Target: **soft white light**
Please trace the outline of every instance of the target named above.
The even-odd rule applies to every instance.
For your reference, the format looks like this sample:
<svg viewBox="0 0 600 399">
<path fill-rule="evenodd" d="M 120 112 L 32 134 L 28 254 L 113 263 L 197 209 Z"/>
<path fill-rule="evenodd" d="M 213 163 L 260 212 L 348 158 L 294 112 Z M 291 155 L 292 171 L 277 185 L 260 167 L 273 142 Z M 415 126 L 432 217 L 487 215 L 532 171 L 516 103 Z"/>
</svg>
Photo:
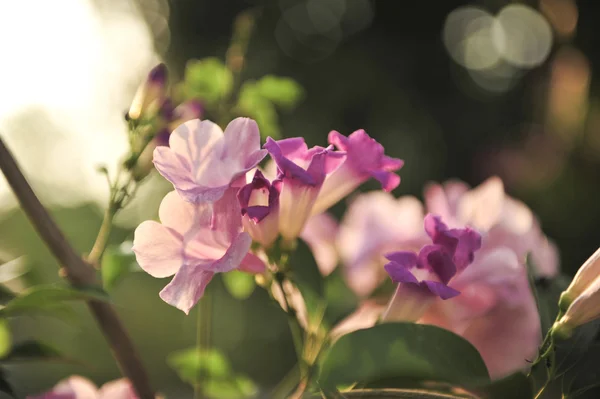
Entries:
<svg viewBox="0 0 600 399">
<path fill-rule="evenodd" d="M 127 0 L 103 0 L 101 10 L 90 0 L 70 0 L 52 1 L 20 0 L 0 2 L 0 50 L 2 57 L 0 68 L 0 133 L 7 142 L 45 203 L 57 203 L 68 205 L 82 201 L 97 201 L 104 205 L 108 191 L 103 177 L 96 172 L 96 165 L 103 163 L 113 168 L 127 149 L 126 129 L 123 119 L 123 111 L 127 108 L 135 89 L 149 69 L 157 60 L 148 28 L 138 13 L 134 2 Z M 8 186 L 0 177 L 0 203 L 13 203 Z M 121 11 L 126 3 L 131 3 L 126 12 Z M 121 12 L 110 12 L 116 6 Z"/>
<path fill-rule="evenodd" d="M 479 8 L 467 6 L 459 8 L 451 12 L 447 17 L 444 25 L 443 34 L 443 41 L 451 57 L 459 64 L 469 69 L 479 70 L 492 67 L 499 61 L 500 56 L 492 41 L 492 28 L 494 24 L 494 17 L 486 11 Z"/>
<path fill-rule="evenodd" d="M 496 48 L 504 60 L 516 66 L 524 68 L 531 68 L 539 65 L 548 57 L 552 44 L 552 31 L 550 25 L 542 15 L 535 10 L 527 6 L 520 4 L 513 4 L 505 7 L 500 11 L 495 20 L 493 31 L 493 41 Z"/>
</svg>

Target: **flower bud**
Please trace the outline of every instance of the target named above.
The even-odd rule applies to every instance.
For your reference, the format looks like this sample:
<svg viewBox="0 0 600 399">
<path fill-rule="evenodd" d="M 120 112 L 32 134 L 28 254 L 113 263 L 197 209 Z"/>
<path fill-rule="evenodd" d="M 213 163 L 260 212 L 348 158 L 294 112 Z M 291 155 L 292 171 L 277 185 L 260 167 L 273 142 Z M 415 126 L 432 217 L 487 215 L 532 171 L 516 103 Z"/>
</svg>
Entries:
<svg viewBox="0 0 600 399">
<path fill-rule="evenodd" d="M 133 120 L 137 120 L 142 117 L 146 117 L 158 113 L 166 97 L 167 83 L 167 69 L 165 65 L 161 63 L 153 68 L 148 75 L 145 82 L 138 88 L 128 112 L 128 117 Z"/>
<path fill-rule="evenodd" d="M 561 296 L 559 304 L 561 310 L 566 311 L 574 300 L 584 292 L 600 275 L 600 248 L 593 254 L 586 261 L 579 269 L 568 288 L 565 290 Z"/>
</svg>

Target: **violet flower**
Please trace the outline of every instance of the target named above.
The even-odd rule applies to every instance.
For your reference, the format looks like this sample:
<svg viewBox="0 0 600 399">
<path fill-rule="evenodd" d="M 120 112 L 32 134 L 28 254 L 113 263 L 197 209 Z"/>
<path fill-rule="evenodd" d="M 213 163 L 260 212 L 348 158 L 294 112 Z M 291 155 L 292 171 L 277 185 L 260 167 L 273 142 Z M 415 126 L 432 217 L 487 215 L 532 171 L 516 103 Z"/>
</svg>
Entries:
<svg viewBox="0 0 600 399">
<path fill-rule="evenodd" d="M 440 218 L 429 214 L 425 218 L 425 229 L 433 243 L 422 248 L 418 254 L 410 251 L 400 251 L 385 255 L 390 262 L 384 267 L 394 282 L 398 284 L 395 294 L 383 316 L 383 320 L 403 320 L 416 321 L 422 316 L 435 298 L 450 299 L 461 293 L 448 285 L 451 279 L 458 273 L 462 272 L 474 259 L 474 254 L 481 246 L 481 236 L 475 231 L 469 228 L 459 229 L 448 229 Z"/>
<path fill-rule="evenodd" d="M 337 169 L 345 158 L 345 153 L 332 151 L 332 148 L 314 147 L 309 150 L 302 138 L 293 138 L 275 141 L 269 137 L 264 145 L 277 165 L 278 171 L 278 176 L 275 183 L 280 186 L 279 206 L 279 232 L 285 240 L 291 241 L 298 237 L 311 213 L 320 190 L 327 175 Z"/>
<path fill-rule="evenodd" d="M 236 196 L 237 188 L 232 188 L 225 191 L 221 199 L 213 204 L 208 203 L 194 204 L 185 201 L 174 190 L 166 195 L 159 208 L 160 223 L 153 221 L 146 221 L 139 225 L 135 231 L 133 249 L 140 267 L 154 277 L 161 278 L 175 275 L 171 282 L 161 291 L 160 296 L 164 301 L 188 314 L 190 310 L 202 296 L 207 285 L 216 273 L 238 269 L 256 273 L 264 271 L 264 264 L 255 256 L 249 253 L 251 238 L 248 234 L 242 231 L 241 212 Z"/>
<path fill-rule="evenodd" d="M 258 169 L 257 169 L 251 182 L 240 189 L 237 195 L 239 203 L 241 207 L 242 221 L 244 228 L 250 235 L 254 241 L 259 243 L 265 248 L 269 248 L 275 241 L 279 234 L 279 192 L 276 187 L 269 182 Z"/>
<path fill-rule="evenodd" d="M 258 164 L 266 155 L 268 151 L 260 149 L 260 137 L 258 127 L 255 121 L 247 118 L 235 118 L 227 127 L 224 133 L 219 126 L 208 120 L 203 121 L 195 120 L 189 121 L 177 127 L 169 139 L 169 147 L 157 147 L 154 151 L 154 163 L 160 174 L 172 183 L 179 194 L 187 201 L 195 203 L 204 202 L 213 202 L 219 200 L 228 188 L 243 183 L 244 175 Z"/>
<path fill-rule="evenodd" d="M 393 172 L 403 167 L 404 161 L 394 158 L 385 155 L 383 146 L 361 129 L 354 132 L 347 137 L 336 131 L 329 132 L 329 143 L 336 146 L 338 150 L 344 151 L 347 155 L 341 166 L 328 176 L 323 184 L 312 212 L 314 214 L 321 213 L 355 190 L 361 184 L 373 177 L 380 182 L 384 191 L 391 191 L 399 185 L 400 177 Z"/>
</svg>

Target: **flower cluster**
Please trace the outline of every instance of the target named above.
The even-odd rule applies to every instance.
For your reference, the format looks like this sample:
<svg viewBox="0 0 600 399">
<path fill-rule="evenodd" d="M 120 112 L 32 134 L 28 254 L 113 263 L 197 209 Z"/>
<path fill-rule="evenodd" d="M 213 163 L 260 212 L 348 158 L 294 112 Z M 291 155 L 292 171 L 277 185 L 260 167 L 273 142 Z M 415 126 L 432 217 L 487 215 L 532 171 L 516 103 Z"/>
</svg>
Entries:
<svg viewBox="0 0 600 399">
<path fill-rule="evenodd" d="M 445 328 L 465 337 L 478 349 L 494 378 L 527 367 L 527 359 L 533 358 L 540 343 L 541 335 L 537 308 L 529 286 L 525 264 L 526 255 L 531 254 L 538 276 L 551 277 L 558 272 L 558 257 L 554 244 L 545 237 L 531 211 L 522 203 L 506 195 L 500 178 L 492 177 L 473 189 L 461 182 L 453 181 L 443 184 L 430 184 L 425 191 L 425 205 L 411 196 L 396 198 L 386 193 L 376 192 L 359 195 L 353 200 L 339 226 L 328 214 L 312 217 L 302 235 L 311 247 L 322 272 L 330 273 L 340 259 L 347 284 L 363 301 L 358 310 L 333 329 L 337 337 L 357 329 L 372 327 L 377 321 L 412 320 Z M 444 237 L 453 231 L 455 241 L 462 231 L 465 238 L 471 236 L 470 244 L 456 247 L 472 249 L 451 263 L 452 246 L 431 251 L 432 246 L 451 241 Z M 384 282 L 388 274 L 398 285 L 394 296 L 373 296 L 376 288 Z M 472 238 L 474 231 L 482 235 L 481 246 L 471 258 L 476 243 Z M 318 230 L 329 231 L 326 235 L 317 236 L 311 233 Z M 467 268 L 464 259 L 470 260 Z"/>
<path fill-rule="evenodd" d="M 268 137 L 264 149 L 260 149 L 260 137 L 257 123 L 247 118 L 236 118 L 223 130 L 211 121 L 192 120 L 178 126 L 170 136 L 168 147 L 157 147 L 154 151 L 154 164 L 159 173 L 173 184 L 175 190 L 164 197 L 159 210 L 160 223 L 147 220 L 136 229 L 133 249 L 142 268 L 154 277 L 175 277 L 160 293 L 162 299 L 187 313 L 203 294 L 206 286 L 216 273 L 237 269 L 253 273 L 265 271 L 265 262 L 252 251 L 253 241 L 267 252 L 275 243 L 282 247 L 291 247 L 304 228 L 311 215 L 327 209 L 372 176 L 380 181 L 386 191 L 395 188 L 401 180 L 393 172 L 402 167 L 402 161 L 384 155 L 383 147 L 361 130 L 346 137 L 336 132 L 329 134 L 330 146 L 309 148 L 301 137 L 276 141 Z M 271 181 L 256 167 L 268 153 L 276 165 L 276 175 Z"/>
</svg>

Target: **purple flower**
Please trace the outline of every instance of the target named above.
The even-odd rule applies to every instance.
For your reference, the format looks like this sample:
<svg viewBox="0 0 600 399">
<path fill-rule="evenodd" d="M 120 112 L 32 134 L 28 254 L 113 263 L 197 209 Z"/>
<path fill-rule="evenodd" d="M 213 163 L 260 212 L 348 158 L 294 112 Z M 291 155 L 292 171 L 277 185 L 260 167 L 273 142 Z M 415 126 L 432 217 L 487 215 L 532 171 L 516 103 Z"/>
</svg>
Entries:
<svg viewBox="0 0 600 399">
<path fill-rule="evenodd" d="M 252 182 L 241 188 L 237 194 L 239 203 L 241 207 L 242 221 L 245 230 L 249 233 L 253 240 L 259 243 L 266 248 L 270 247 L 276 239 L 279 233 L 278 225 L 279 219 L 279 191 L 265 178 L 261 172 L 257 169 Z"/>
<path fill-rule="evenodd" d="M 187 313 L 202 296 L 207 285 L 216 273 L 238 269 L 250 272 L 260 272 L 264 270 L 264 264 L 255 256 L 248 253 L 251 243 L 251 237 L 242 231 L 241 212 L 236 196 L 237 188 L 229 188 L 220 199 L 213 204 L 208 203 L 194 204 L 184 201 L 175 190 L 166 195 L 159 208 L 160 223 L 153 221 L 146 221 L 139 225 L 135 231 L 133 250 L 141 268 L 154 277 L 161 278 L 175 275 L 171 282 L 159 294 L 163 300 Z"/>
<path fill-rule="evenodd" d="M 361 129 L 354 132 L 347 137 L 336 131 L 329 132 L 329 143 L 336 146 L 340 150 L 347 153 L 347 157 L 340 167 L 327 177 L 320 192 L 313 210 L 313 214 L 321 213 L 353 191 L 361 184 L 370 178 L 378 179 L 385 191 L 391 191 L 399 185 L 400 177 L 393 172 L 401 168 L 405 164 L 402 160 L 385 156 L 383 146 Z"/>
<path fill-rule="evenodd" d="M 277 165 L 278 176 L 274 184 L 278 185 L 280 194 L 279 199 L 280 206 L 279 213 L 279 232 L 285 240 L 293 240 L 299 235 L 312 211 L 313 207 L 326 176 L 338 168 L 345 158 L 345 153 L 332 151 L 332 148 L 314 147 L 309 150 L 302 138 L 293 138 L 275 141 L 269 137 L 264 145 Z"/>
<path fill-rule="evenodd" d="M 462 272 L 474 259 L 474 254 L 481 246 L 481 236 L 475 231 L 469 228 L 459 229 L 448 229 L 439 217 L 430 214 L 425 217 L 425 229 L 434 244 L 425 245 L 418 254 L 410 251 L 398 251 L 385 256 L 390 262 L 385 265 L 385 269 L 394 282 L 398 284 L 397 290 L 384 315 L 384 319 L 405 320 L 416 320 L 424 314 L 434 298 L 449 299 L 459 295 L 458 291 L 448 285 L 451 279 L 458 273 Z"/>
<path fill-rule="evenodd" d="M 219 126 L 210 121 L 191 120 L 177 127 L 170 137 L 169 142 L 169 147 L 157 147 L 154 151 L 154 163 L 160 174 L 172 183 L 179 194 L 187 201 L 195 203 L 202 202 L 213 202 L 219 200 L 228 188 L 237 184 L 240 179 L 244 177 L 245 173 L 256 166 L 266 155 L 267 151 L 260 149 L 260 137 L 258 127 L 255 121 L 247 118 L 236 118 L 228 125 L 224 134 Z"/>
</svg>

